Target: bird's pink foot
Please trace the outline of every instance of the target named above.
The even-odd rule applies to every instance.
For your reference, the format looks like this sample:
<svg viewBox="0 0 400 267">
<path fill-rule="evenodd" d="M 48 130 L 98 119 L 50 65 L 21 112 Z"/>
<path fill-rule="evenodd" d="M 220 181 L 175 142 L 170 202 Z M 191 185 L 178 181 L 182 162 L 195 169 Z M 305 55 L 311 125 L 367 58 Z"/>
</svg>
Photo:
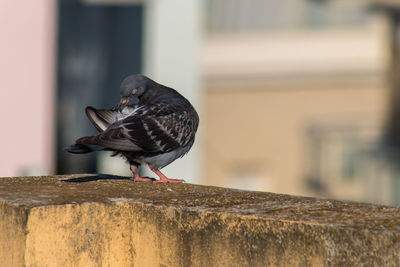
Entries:
<svg viewBox="0 0 400 267">
<path fill-rule="evenodd" d="M 133 174 L 133 181 L 136 182 L 153 182 L 155 179 L 147 177 L 143 177 L 139 176 L 138 171 L 138 167 L 134 165 L 131 165 L 130 168 Z"/>
<path fill-rule="evenodd" d="M 178 179 L 171 179 L 167 177 L 160 171 L 154 168 L 150 167 L 151 170 L 158 175 L 160 179 L 153 182 L 156 183 L 180 183 L 184 182 L 184 180 Z"/>
<path fill-rule="evenodd" d="M 181 183 L 185 181 L 180 179 L 176 179 L 164 178 L 166 179 L 162 179 L 154 181 L 154 183 Z"/>
<path fill-rule="evenodd" d="M 146 177 L 134 176 L 133 179 L 134 182 L 153 182 L 155 179 L 150 178 Z"/>
</svg>

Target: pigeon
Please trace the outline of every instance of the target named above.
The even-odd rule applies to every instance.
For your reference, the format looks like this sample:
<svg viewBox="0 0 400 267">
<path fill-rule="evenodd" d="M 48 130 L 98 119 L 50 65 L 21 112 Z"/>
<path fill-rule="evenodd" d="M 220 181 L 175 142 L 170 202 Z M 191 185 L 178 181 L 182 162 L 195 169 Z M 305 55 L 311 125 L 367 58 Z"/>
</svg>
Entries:
<svg viewBox="0 0 400 267">
<path fill-rule="evenodd" d="M 69 146 L 66 150 L 71 153 L 87 153 L 104 150 L 113 151 L 112 156 L 119 155 L 123 156 L 129 164 L 135 182 L 142 181 L 154 181 L 154 183 L 164 183 L 168 182 L 179 183 L 183 181 L 179 179 L 170 179 L 159 170 L 188 153 L 195 140 L 195 136 L 199 123 L 199 117 L 196 111 L 189 101 L 175 90 L 160 84 L 143 75 L 135 74 L 125 78 L 121 84 L 120 89 L 121 100 L 118 107 L 110 109 L 96 109 L 90 106 L 85 109 L 87 117 L 99 132 L 96 136 L 87 136 L 77 139 L 73 145 Z M 152 171 L 159 176 L 159 180 L 139 176 L 138 167 L 142 164 L 147 164 Z"/>
</svg>

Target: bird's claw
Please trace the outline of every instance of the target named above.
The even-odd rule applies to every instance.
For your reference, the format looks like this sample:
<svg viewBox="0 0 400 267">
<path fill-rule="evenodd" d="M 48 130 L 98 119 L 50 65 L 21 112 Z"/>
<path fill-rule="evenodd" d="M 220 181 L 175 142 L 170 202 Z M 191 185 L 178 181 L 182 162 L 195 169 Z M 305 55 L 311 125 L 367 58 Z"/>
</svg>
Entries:
<svg viewBox="0 0 400 267">
<path fill-rule="evenodd" d="M 133 181 L 136 182 L 154 182 L 156 179 L 149 177 L 133 177 Z"/>
<path fill-rule="evenodd" d="M 186 181 L 182 179 L 172 179 L 168 178 L 166 179 L 162 179 L 154 181 L 153 183 L 181 183 Z"/>
</svg>

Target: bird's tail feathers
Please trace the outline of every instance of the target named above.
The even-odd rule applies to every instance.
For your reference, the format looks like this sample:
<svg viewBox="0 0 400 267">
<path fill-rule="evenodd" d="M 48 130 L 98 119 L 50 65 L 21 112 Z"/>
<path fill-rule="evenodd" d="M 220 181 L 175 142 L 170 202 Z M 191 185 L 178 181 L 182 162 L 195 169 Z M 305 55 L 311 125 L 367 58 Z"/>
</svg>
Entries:
<svg viewBox="0 0 400 267">
<path fill-rule="evenodd" d="M 65 148 L 66 151 L 70 153 L 80 154 L 87 153 L 104 150 L 104 148 L 97 146 L 93 145 L 77 144 L 78 143 L 68 146 L 70 147 Z"/>
</svg>

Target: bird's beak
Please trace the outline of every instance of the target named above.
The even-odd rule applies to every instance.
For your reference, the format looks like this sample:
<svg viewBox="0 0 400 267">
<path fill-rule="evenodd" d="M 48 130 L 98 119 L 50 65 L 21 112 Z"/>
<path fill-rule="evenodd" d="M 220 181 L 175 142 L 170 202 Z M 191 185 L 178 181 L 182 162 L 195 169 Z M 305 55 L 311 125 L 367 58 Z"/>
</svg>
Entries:
<svg viewBox="0 0 400 267">
<path fill-rule="evenodd" d="M 121 99 L 119 106 L 119 111 L 121 112 L 127 104 L 129 100 L 127 97 L 125 97 Z"/>
</svg>

